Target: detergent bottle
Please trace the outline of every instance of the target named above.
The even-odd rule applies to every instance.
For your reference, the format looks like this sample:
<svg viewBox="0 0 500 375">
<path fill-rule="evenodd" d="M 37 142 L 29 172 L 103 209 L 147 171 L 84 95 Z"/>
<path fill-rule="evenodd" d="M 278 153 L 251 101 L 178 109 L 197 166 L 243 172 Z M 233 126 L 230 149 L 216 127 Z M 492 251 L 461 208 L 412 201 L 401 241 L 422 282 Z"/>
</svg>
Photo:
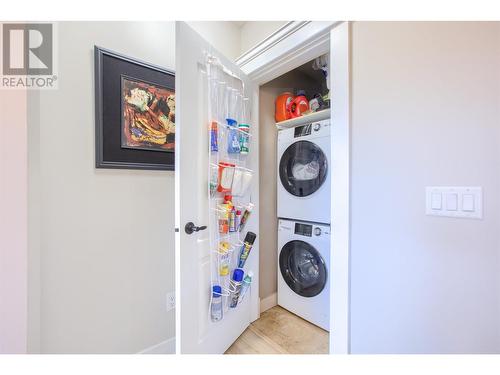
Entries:
<svg viewBox="0 0 500 375">
<path fill-rule="evenodd" d="M 303 90 L 299 90 L 296 97 L 287 105 L 287 109 L 290 115 L 290 118 L 294 118 L 302 116 L 305 112 L 309 110 L 309 102 L 305 95 L 305 93 Z"/>
<path fill-rule="evenodd" d="M 294 98 L 291 92 L 284 92 L 277 97 L 275 103 L 275 118 L 276 122 L 286 121 L 284 120 L 290 119 L 290 114 L 288 110 L 289 103 L 290 104 L 293 100 Z"/>
</svg>

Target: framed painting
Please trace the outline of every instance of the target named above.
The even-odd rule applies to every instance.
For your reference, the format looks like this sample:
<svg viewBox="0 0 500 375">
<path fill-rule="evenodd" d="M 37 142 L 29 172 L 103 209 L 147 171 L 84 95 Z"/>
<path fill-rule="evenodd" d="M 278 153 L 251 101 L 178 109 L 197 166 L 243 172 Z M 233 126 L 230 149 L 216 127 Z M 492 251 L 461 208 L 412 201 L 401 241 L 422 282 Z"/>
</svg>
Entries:
<svg viewBox="0 0 500 375">
<path fill-rule="evenodd" d="M 95 93 L 96 135 L 96 168 L 112 168 L 162 170 L 173 170 L 175 157 L 175 76 L 173 72 L 157 66 L 95 46 Z"/>
</svg>

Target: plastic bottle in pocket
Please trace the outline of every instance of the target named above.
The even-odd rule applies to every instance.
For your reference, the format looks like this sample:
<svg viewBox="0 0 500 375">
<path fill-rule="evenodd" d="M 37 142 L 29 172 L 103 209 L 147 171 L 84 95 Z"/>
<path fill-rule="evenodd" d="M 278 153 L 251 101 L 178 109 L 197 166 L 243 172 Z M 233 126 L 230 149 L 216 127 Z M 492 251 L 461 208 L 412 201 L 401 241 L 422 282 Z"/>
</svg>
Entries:
<svg viewBox="0 0 500 375">
<path fill-rule="evenodd" d="M 236 268 L 233 273 L 233 276 L 230 283 L 230 294 L 229 298 L 230 302 L 230 308 L 234 308 L 237 306 L 241 289 L 241 288 L 244 272 L 242 269 Z"/>
<path fill-rule="evenodd" d="M 249 150 L 249 138 L 250 126 L 247 124 L 239 124 L 239 132 L 240 152 L 242 154 L 248 154 Z"/>
<path fill-rule="evenodd" d="M 222 288 L 218 285 L 214 285 L 212 289 L 212 293 L 211 308 L 210 310 L 211 314 L 211 319 L 214 323 L 215 322 L 222 320 L 223 316 L 222 292 Z"/>
<path fill-rule="evenodd" d="M 228 150 L 227 148 L 228 153 L 232 154 L 236 153 L 240 153 L 240 148 L 239 133 L 237 129 L 237 125 L 236 121 L 231 119 L 227 119 L 228 124 L 229 128 L 228 135 Z"/>
</svg>

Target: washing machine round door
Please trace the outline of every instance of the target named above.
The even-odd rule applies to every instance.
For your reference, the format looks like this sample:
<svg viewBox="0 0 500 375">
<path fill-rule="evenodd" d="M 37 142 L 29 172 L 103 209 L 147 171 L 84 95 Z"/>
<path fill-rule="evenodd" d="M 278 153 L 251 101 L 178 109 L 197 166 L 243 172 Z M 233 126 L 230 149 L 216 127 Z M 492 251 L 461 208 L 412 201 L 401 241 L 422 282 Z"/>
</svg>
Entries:
<svg viewBox="0 0 500 375">
<path fill-rule="evenodd" d="M 295 196 L 302 197 L 309 196 L 319 189 L 325 181 L 327 173 L 328 167 L 327 159 L 321 148 L 314 143 L 309 141 L 298 141 L 289 146 L 282 155 L 279 167 L 279 174 L 282 185 L 288 192 Z"/>
<path fill-rule="evenodd" d="M 281 250 L 279 257 L 279 264 L 281 273 L 288 286 L 296 293 L 304 297 L 313 297 L 319 294 L 325 286 L 327 279 L 327 268 L 324 260 L 316 249 L 308 243 L 300 240 L 289 241 Z"/>
</svg>

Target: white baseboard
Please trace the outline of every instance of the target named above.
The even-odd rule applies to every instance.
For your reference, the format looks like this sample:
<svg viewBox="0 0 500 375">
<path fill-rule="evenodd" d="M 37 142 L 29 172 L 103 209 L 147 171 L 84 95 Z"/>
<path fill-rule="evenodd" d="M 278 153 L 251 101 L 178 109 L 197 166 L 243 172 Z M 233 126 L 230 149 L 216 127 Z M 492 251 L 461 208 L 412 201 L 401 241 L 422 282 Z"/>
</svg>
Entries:
<svg viewBox="0 0 500 375">
<path fill-rule="evenodd" d="M 143 350 L 137 354 L 175 354 L 175 337 L 173 337 L 160 343 Z"/>
<path fill-rule="evenodd" d="M 277 293 L 274 293 L 269 296 L 260 300 L 260 312 L 262 313 L 267 310 L 277 305 Z"/>
</svg>

